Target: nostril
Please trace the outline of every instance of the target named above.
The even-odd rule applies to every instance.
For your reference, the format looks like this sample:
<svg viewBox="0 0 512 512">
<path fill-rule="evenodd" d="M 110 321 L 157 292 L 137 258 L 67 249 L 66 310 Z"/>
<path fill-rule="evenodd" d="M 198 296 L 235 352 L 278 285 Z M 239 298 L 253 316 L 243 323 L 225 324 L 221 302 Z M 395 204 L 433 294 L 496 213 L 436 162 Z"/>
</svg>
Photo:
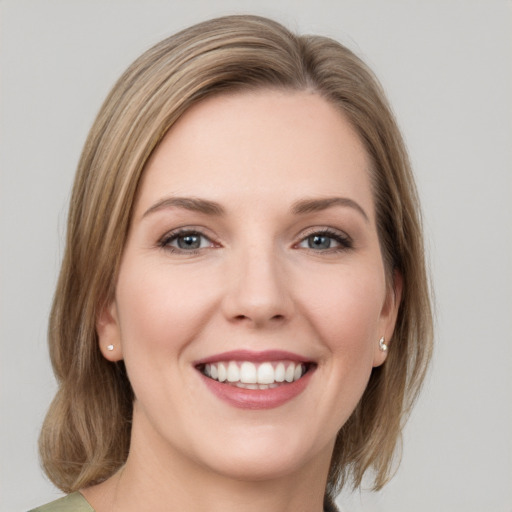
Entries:
<svg viewBox="0 0 512 512">
<path fill-rule="evenodd" d="M 240 322 L 243 321 L 251 321 L 251 317 L 248 315 L 239 314 L 241 315 L 236 315 L 233 319 Z M 281 314 L 277 314 L 277 315 L 272 316 L 268 319 L 273 322 L 276 321 L 283 321 L 285 318 L 285 316 Z"/>
</svg>

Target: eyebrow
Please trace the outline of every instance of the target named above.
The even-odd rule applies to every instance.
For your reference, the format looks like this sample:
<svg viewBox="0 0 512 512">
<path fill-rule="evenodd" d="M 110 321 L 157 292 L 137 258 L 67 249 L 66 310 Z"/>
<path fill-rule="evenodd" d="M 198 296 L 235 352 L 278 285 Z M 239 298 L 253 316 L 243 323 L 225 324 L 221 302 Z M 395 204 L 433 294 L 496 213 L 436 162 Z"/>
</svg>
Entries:
<svg viewBox="0 0 512 512">
<path fill-rule="evenodd" d="M 224 208 L 219 204 L 215 202 L 203 199 L 188 197 L 168 197 L 170 198 L 165 198 L 159 201 L 152 206 L 143 214 L 143 218 L 152 213 L 164 209 L 174 207 L 180 208 L 209 215 L 222 216 L 225 212 Z"/>
<path fill-rule="evenodd" d="M 369 218 L 364 209 L 355 201 L 351 199 L 343 197 L 329 197 L 331 198 L 313 199 L 306 199 L 295 202 L 292 207 L 292 212 L 297 215 L 306 214 L 325 210 L 334 206 L 351 207 L 362 215 L 366 222 L 369 222 Z"/>
<path fill-rule="evenodd" d="M 225 210 L 219 203 L 209 200 L 191 197 L 170 197 L 160 200 L 143 213 L 143 218 L 154 212 L 168 208 L 176 207 L 208 215 L 221 216 L 225 214 Z M 322 211 L 332 207 L 339 206 L 352 208 L 361 214 L 365 221 L 369 223 L 369 218 L 365 211 L 358 203 L 351 199 L 343 197 L 330 197 L 332 198 L 312 199 L 305 199 L 297 201 L 293 204 L 291 210 L 294 215 L 302 215 Z"/>
</svg>

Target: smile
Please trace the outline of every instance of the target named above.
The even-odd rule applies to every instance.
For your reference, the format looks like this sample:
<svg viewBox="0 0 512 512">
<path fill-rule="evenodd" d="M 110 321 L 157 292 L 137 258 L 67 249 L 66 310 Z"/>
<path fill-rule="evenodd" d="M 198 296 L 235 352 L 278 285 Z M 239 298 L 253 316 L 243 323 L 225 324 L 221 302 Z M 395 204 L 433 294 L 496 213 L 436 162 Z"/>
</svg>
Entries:
<svg viewBox="0 0 512 512">
<path fill-rule="evenodd" d="M 222 361 L 224 362 L 210 363 L 200 366 L 198 369 L 206 376 L 216 381 L 233 385 L 240 388 L 256 390 L 259 389 L 271 389 L 287 383 L 291 383 L 300 379 L 308 370 L 311 364 L 291 361 L 269 361 L 258 363 L 254 363 L 250 361 Z"/>
<path fill-rule="evenodd" d="M 290 401 L 302 393 L 308 385 L 317 367 L 317 363 L 298 355 L 283 351 L 273 351 L 255 352 L 242 350 L 228 352 L 197 361 L 194 365 L 207 388 L 217 397 L 231 406 L 243 409 L 270 409 L 278 407 Z"/>
</svg>

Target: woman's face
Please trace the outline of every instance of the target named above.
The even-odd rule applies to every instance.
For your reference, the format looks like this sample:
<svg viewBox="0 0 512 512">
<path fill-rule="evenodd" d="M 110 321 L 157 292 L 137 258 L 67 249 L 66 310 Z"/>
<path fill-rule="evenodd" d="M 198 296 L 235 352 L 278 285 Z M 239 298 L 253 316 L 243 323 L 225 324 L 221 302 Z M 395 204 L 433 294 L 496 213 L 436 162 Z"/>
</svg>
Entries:
<svg viewBox="0 0 512 512">
<path fill-rule="evenodd" d="M 313 468 L 327 470 L 336 434 L 355 408 L 367 384 L 372 368 L 383 363 L 386 355 L 379 350 L 378 338 L 391 336 L 398 306 L 393 291 L 387 287 L 376 227 L 367 154 L 350 124 L 335 108 L 313 92 L 259 91 L 211 98 L 191 108 L 167 134 L 148 163 L 139 192 L 117 283 L 115 300 L 97 322 L 101 349 L 109 360 L 124 359 L 135 396 L 131 452 L 153 454 L 160 463 L 179 460 L 183 469 L 197 467 L 236 478 L 259 479 L 281 476 Z"/>
</svg>

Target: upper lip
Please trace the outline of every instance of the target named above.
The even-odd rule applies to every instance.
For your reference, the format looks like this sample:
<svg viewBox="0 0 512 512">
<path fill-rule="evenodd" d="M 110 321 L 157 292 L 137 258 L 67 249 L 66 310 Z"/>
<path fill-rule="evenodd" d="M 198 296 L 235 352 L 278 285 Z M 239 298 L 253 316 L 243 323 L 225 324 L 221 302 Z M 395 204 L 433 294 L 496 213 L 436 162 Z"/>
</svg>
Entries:
<svg viewBox="0 0 512 512">
<path fill-rule="evenodd" d="M 238 361 L 261 362 L 267 362 L 287 360 L 304 363 L 310 363 L 315 362 L 310 359 L 298 354 L 292 352 L 279 350 L 252 351 L 250 350 L 233 350 L 216 354 L 193 362 L 194 366 L 195 366 L 224 361 Z"/>
</svg>

